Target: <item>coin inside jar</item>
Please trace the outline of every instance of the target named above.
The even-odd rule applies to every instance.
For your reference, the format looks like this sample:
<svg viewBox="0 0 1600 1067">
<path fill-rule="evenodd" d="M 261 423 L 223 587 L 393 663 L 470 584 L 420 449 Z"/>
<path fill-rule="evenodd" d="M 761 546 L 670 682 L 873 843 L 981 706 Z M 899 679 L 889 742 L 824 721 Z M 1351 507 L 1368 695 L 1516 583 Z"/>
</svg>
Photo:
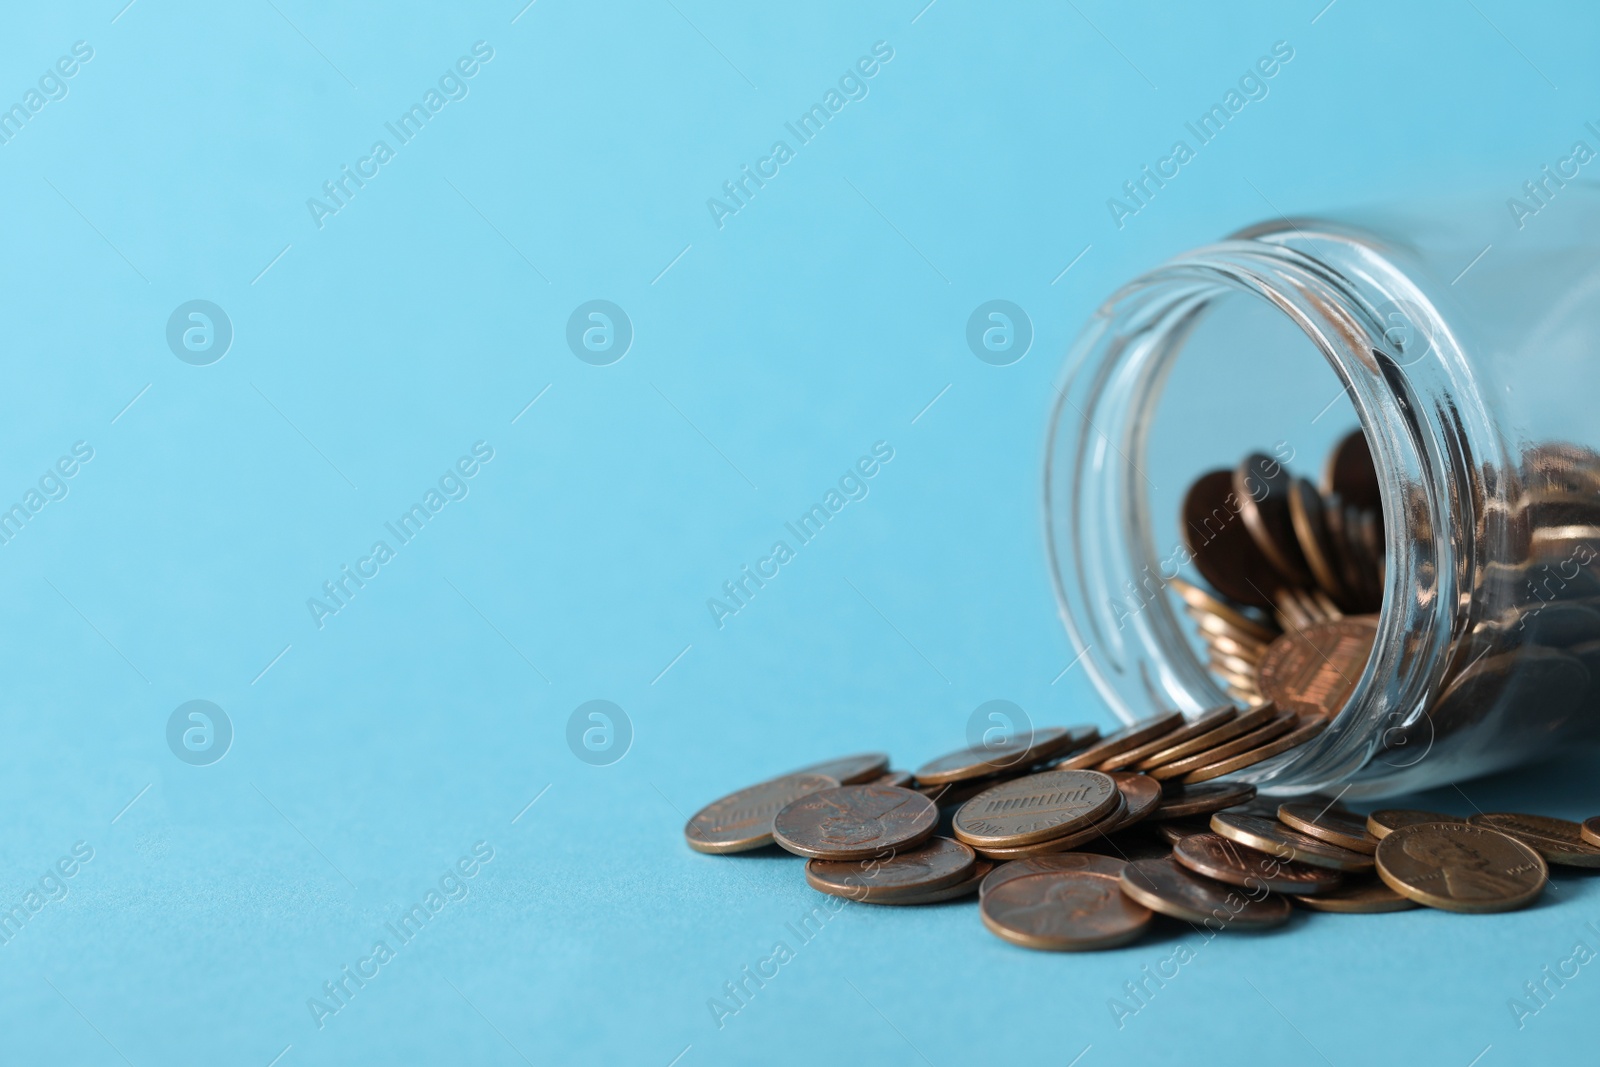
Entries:
<svg viewBox="0 0 1600 1067">
<path fill-rule="evenodd" d="M 1122 945 L 1138 937 L 1152 923 L 1152 912 L 1123 893 L 1118 875 L 1085 870 L 1033 874 L 1008 880 L 982 896 L 979 912 L 986 927 L 1003 939 L 1027 948 L 1060 951 L 1094 950 Z"/>
<path fill-rule="evenodd" d="M 816 773 L 785 776 L 745 788 L 707 805 L 688 820 L 684 830 L 686 842 L 697 851 L 716 854 L 734 853 L 763 847 L 773 843 L 773 819 L 779 811 L 796 799 L 818 791 L 838 787 L 837 780 Z"/>
<path fill-rule="evenodd" d="M 1232 470 L 1215 470 L 1200 476 L 1189 488 L 1182 503 L 1183 537 L 1194 566 L 1212 586 L 1237 603 L 1270 609 L 1272 585 L 1263 586 L 1259 579 L 1276 573 L 1240 519 Z"/>
<path fill-rule="evenodd" d="M 889 849 L 910 849 L 929 838 L 938 822 L 938 809 L 931 800 L 914 791 L 894 786 L 856 785 L 819 790 L 789 803 L 772 818 L 772 835 L 775 842 L 788 851 L 811 858 L 835 860 L 856 860 L 878 855 Z"/>
<path fill-rule="evenodd" d="M 1279 637 L 1270 644 L 1257 669 L 1258 684 L 1264 696 L 1283 709 L 1307 715 L 1331 718 L 1339 713 L 1364 672 L 1377 636 L 1377 622 L 1370 616 L 1349 616 L 1329 621 L 1314 623 Z"/>
<path fill-rule="evenodd" d="M 1032 774 L 994 786 L 963 804 L 955 814 L 951 828 L 958 839 L 975 846 L 1010 848 L 1035 843 L 1070 833 L 1108 814 L 1117 807 L 1119 792 L 1117 784 L 1110 776 L 1090 770 L 1053 770 Z"/>
<path fill-rule="evenodd" d="M 1458 822 L 1413 824 L 1396 829 L 1381 840 L 1376 853 L 1377 872 L 1382 880 L 1398 893 L 1427 906 L 1450 911 L 1482 913 L 1517 909 L 1537 899 L 1549 876 L 1545 861 L 1535 850 L 1511 836 L 1489 828 Z"/>
<path fill-rule="evenodd" d="M 1291 907 L 1285 898 L 1264 892 L 1249 895 L 1240 888 L 1194 873 L 1170 858 L 1139 861 L 1126 866 L 1121 875 L 1121 886 L 1124 893 L 1153 910 L 1190 923 L 1203 924 L 1212 929 L 1259 929 L 1281 925 L 1291 917 Z"/>
</svg>

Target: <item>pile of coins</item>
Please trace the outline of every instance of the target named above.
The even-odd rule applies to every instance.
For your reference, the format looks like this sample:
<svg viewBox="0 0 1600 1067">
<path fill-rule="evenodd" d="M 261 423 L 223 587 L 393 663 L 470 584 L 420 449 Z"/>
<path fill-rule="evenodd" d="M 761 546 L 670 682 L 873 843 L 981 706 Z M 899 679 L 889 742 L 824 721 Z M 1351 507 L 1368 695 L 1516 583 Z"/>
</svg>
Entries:
<svg viewBox="0 0 1600 1067">
<path fill-rule="evenodd" d="M 1335 803 L 1301 802 L 1262 807 L 1251 784 L 1211 780 L 1267 759 L 1314 736 L 1327 721 L 1265 705 L 1245 711 L 1223 706 L 1189 720 L 1173 712 L 1101 736 L 1096 727 L 1050 727 L 1004 744 L 962 749 L 909 771 L 892 770 L 886 754 L 868 753 L 831 760 L 743 789 L 701 809 L 684 826 L 687 844 L 701 853 L 737 853 L 774 844 L 806 859 L 805 879 L 814 890 L 860 902 L 887 905 L 931 904 L 979 894 L 981 920 L 995 935 L 1026 948 L 1087 951 L 1127 944 L 1152 926 L 1158 913 L 1215 930 L 1262 928 L 1288 922 L 1294 902 L 1313 911 L 1380 913 L 1423 905 L 1460 912 L 1490 912 L 1522 907 L 1540 895 L 1551 863 L 1600 868 L 1600 815 L 1581 824 L 1529 814 L 1480 814 L 1467 819 L 1425 811 L 1383 810 L 1362 817 Z"/>
</svg>

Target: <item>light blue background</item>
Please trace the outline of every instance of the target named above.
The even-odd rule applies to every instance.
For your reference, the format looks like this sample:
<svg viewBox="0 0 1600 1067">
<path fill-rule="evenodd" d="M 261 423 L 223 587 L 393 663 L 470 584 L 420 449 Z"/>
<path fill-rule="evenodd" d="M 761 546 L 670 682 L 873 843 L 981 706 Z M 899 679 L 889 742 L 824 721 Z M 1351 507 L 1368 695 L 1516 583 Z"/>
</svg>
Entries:
<svg viewBox="0 0 1600 1067">
<path fill-rule="evenodd" d="M 985 699 L 1013 699 L 1041 721 L 1111 721 L 1072 657 L 1047 582 L 1038 511 L 1043 427 L 1065 344 L 1111 288 L 1166 256 L 1266 216 L 1465 186 L 1498 203 L 1600 118 L 1599 14 L 1579 3 L 1284 4 L 937 3 L 757 5 L 680 1 L 345 5 L 108 1 L 10 7 L 0 18 L 0 101 L 15 101 L 79 39 L 95 57 L 0 150 L 5 388 L 0 395 L 0 500 L 8 507 L 80 439 L 95 455 L 0 553 L 4 651 L 0 903 L 8 910 L 79 840 L 95 855 L 0 951 L 0 1061 L 89 1064 L 630 1063 L 655 1067 L 774 1062 L 983 1063 L 1525 1063 L 1591 1055 L 1600 970 L 1588 966 L 1519 1032 L 1506 1001 L 1600 923 L 1595 882 L 1561 873 L 1538 908 L 1507 916 L 1303 916 L 1280 934 L 1217 939 L 1119 1031 L 1106 1001 L 1174 950 L 1178 931 L 1092 957 L 1025 953 L 988 935 L 971 903 L 919 910 L 846 908 L 720 1031 L 705 1004 L 817 901 L 790 857 L 705 858 L 682 845 L 683 817 L 731 788 L 843 751 L 883 747 L 907 768 L 960 743 L 968 714 Z M 1269 88 L 1120 231 L 1104 203 L 1280 40 L 1295 51 Z M 895 459 L 722 630 L 705 603 L 880 439 Z M 480 39 L 495 58 L 321 230 L 305 204 Z M 895 58 L 721 230 L 705 203 L 880 40 Z M 321 630 L 305 605 L 480 439 L 495 458 Z M 495 858 L 320 1031 L 306 1005 L 479 840 Z M 1573 765 L 1449 789 L 1426 804 L 1593 814 L 1592 772 Z M 963 341 L 968 313 L 995 297 L 1027 308 L 1037 333 L 1030 353 L 1009 368 L 980 363 Z M 617 701 L 633 720 L 632 751 L 606 768 L 581 763 L 565 744 L 567 715 L 591 698 Z M 624 306 L 637 333 L 626 359 L 595 368 L 566 348 L 567 315 L 595 297 Z M 236 337 L 220 363 L 191 367 L 165 346 L 167 315 L 196 297 L 226 308 Z M 191 698 L 219 703 L 237 732 L 221 762 L 193 768 L 166 748 L 167 716 Z"/>
</svg>

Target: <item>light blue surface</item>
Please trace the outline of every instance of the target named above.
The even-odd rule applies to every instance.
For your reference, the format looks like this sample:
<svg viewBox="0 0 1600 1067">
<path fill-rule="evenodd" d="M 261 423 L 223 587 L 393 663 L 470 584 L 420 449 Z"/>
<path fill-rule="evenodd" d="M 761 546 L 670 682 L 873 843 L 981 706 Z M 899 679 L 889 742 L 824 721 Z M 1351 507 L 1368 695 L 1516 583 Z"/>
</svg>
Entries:
<svg viewBox="0 0 1600 1067">
<path fill-rule="evenodd" d="M 0 148 L 6 231 L 0 270 L 7 389 L 0 396 L 0 502 L 9 507 L 80 441 L 94 451 L 0 550 L 6 676 L 0 770 L 0 902 L 26 919 L 0 949 L 0 1062 L 164 1064 L 882 1062 L 1501 1064 L 1591 1059 L 1600 974 L 1583 966 L 1520 1031 L 1506 1002 L 1584 941 L 1600 950 L 1600 891 L 1564 873 L 1538 908 L 1508 916 L 1302 917 L 1280 934 L 1216 939 L 1119 1029 L 1107 1002 L 1176 950 L 1175 932 L 1091 957 L 1025 953 L 988 935 L 970 903 L 919 910 L 847 908 L 801 947 L 785 927 L 819 902 L 790 857 L 705 858 L 682 845 L 683 817 L 730 788 L 842 751 L 883 747 L 908 767 L 960 743 L 968 714 L 986 699 L 1015 700 L 1041 721 L 1110 721 L 1071 655 L 1047 581 L 1038 513 L 1043 428 L 1063 347 L 1104 294 L 1161 258 L 1265 216 L 1464 187 L 1497 203 L 1600 120 L 1599 14 L 1581 4 L 1244 4 L 1187 13 L 1159 4 L 716 5 L 703 0 L 351 6 L 106 1 L 9 7 L 0 18 L 0 102 L 17 101 L 79 40 L 94 53 Z M 1294 59 L 1120 231 L 1105 204 L 1282 40 Z M 881 440 L 894 458 L 721 629 L 706 604 Z M 1574 764 L 1448 791 L 1428 803 L 1593 814 L 1593 772 Z M 1026 308 L 1036 334 L 1025 359 L 995 367 L 967 349 L 967 315 L 995 298 Z M 596 367 L 567 348 L 568 315 L 595 298 L 621 305 L 635 328 L 625 359 Z M 568 750 L 568 715 L 597 698 L 625 708 L 635 736 L 621 761 L 593 767 Z M 196 298 L 222 306 L 235 332 L 224 359 L 196 367 L 167 347 L 168 316 Z M 193 767 L 167 747 L 168 717 L 197 698 L 222 707 L 235 733 L 225 759 Z M 893 53 L 808 145 L 785 130 L 879 42 Z M 494 451 L 408 545 L 385 532 L 478 442 Z M 493 50 L 407 144 L 385 130 L 480 41 Z M 780 138 L 794 156 L 720 229 L 706 203 Z M 306 603 L 381 539 L 395 555 L 320 629 Z M 720 1029 L 706 1003 L 782 939 L 796 954 Z M 320 228 L 306 202 L 383 139 L 394 155 Z M 320 1028 L 307 1003 L 382 940 L 394 956 Z M 464 858 L 471 871 L 409 944 L 386 928 Z M 80 841 L 94 858 L 47 882 L 31 915 L 26 894 Z"/>
</svg>

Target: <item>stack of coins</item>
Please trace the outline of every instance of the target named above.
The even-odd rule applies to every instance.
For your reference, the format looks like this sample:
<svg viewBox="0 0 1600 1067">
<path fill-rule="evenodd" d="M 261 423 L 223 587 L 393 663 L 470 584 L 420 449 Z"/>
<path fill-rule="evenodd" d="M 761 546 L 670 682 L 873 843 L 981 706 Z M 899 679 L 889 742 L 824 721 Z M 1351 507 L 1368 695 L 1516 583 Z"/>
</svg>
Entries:
<svg viewBox="0 0 1600 1067">
<path fill-rule="evenodd" d="M 1600 815 L 1582 823 L 1518 813 L 1477 814 L 1467 819 L 1429 811 L 1384 808 L 1363 817 L 1335 803 L 1304 801 L 1263 806 L 1252 784 L 1214 780 L 1307 741 L 1326 721 L 1265 705 L 1252 709 L 1218 708 L 1188 720 L 1173 712 L 1101 736 L 1095 727 L 1047 728 L 1014 743 L 958 751 L 925 763 L 915 772 L 892 770 L 886 754 L 867 753 L 825 761 L 744 789 L 702 808 L 684 826 L 689 847 L 708 854 L 740 852 L 773 845 L 805 858 L 805 882 L 817 891 L 864 903 L 899 906 L 938 903 L 978 894 L 984 926 L 1008 942 L 1038 950 L 1086 950 L 1116 947 L 1139 937 L 1163 915 L 1215 931 L 1260 929 L 1289 922 L 1294 905 L 1321 912 L 1378 913 L 1419 906 L 1480 914 L 1525 906 L 1540 895 L 1551 864 L 1600 869 Z"/>
</svg>

